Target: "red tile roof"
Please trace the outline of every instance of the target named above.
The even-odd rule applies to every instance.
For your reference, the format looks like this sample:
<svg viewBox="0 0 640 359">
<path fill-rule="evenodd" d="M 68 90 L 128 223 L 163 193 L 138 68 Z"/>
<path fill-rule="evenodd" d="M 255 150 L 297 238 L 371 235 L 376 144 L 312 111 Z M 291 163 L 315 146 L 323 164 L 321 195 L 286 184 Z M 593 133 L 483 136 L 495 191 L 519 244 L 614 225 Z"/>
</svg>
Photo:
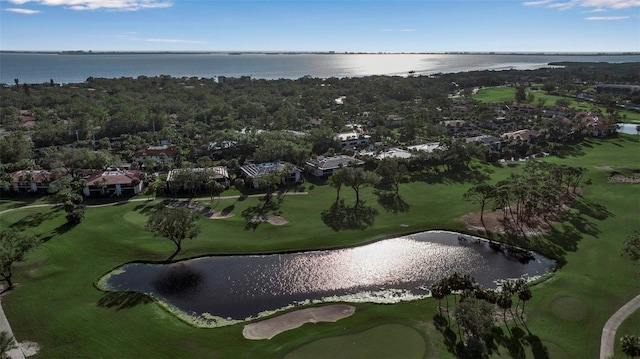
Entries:
<svg viewBox="0 0 640 359">
<path fill-rule="evenodd" d="M 131 185 L 134 180 L 140 180 L 140 171 L 132 170 L 130 171 L 108 171 L 97 173 L 91 176 L 87 180 L 87 186 L 96 186 L 101 184 L 100 181 L 105 178 L 105 185 Z"/>
</svg>

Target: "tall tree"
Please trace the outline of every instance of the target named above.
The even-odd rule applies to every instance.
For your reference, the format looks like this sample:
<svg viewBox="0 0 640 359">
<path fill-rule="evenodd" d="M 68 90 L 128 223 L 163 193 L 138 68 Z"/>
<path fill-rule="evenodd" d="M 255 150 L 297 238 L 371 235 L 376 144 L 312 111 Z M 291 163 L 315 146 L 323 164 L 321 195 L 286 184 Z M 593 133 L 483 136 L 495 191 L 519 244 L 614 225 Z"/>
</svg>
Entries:
<svg viewBox="0 0 640 359">
<path fill-rule="evenodd" d="M 219 198 L 222 193 L 225 189 L 225 186 L 214 179 L 209 179 L 206 183 L 206 188 L 210 195 L 210 199 L 212 203 L 213 201 L 214 196 L 216 196 Z"/>
<path fill-rule="evenodd" d="M 406 166 L 402 164 L 395 158 L 385 158 L 379 162 L 375 172 L 380 176 L 381 181 L 387 184 L 393 188 L 396 194 L 399 192 L 399 184 L 402 179 L 407 175 L 408 171 Z"/>
<path fill-rule="evenodd" d="M 192 239 L 197 237 L 200 232 L 200 226 L 197 224 L 198 218 L 197 214 L 185 208 L 179 208 L 175 209 L 164 207 L 152 213 L 146 224 L 145 228 L 154 234 L 167 238 L 176 245 L 176 250 L 167 260 L 173 259 L 181 249 L 183 239 Z"/>
<path fill-rule="evenodd" d="M 360 190 L 365 187 L 375 185 L 379 180 L 379 176 L 373 172 L 367 171 L 360 167 L 344 167 L 336 171 L 342 179 L 344 185 L 350 187 L 354 190 L 356 197 L 356 207 L 361 203 L 360 198 Z"/>
<path fill-rule="evenodd" d="M 484 211 L 486 207 L 496 196 L 496 192 L 494 187 L 490 185 L 486 184 L 480 184 L 469 189 L 463 196 L 464 199 L 471 200 L 476 203 L 480 205 L 481 212 L 480 215 L 480 220 L 487 235 L 490 242 L 492 241 L 491 237 L 484 221 Z"/>
<path fill-rule="evenodd" d="M 62 203 L 64 209 L 67 214 L 66 216 L 67 222 L 71 225 L 76 225 L 82 222 L 84 218 L 84 209 L 81 205 L 83 201 L 82 191 L 86 182 L 83 180 L 76 180 L 72 181 L 67 175 L 54 181 L 49 188 L 49 192 L 53 194 L 57 203 Z"/>
<path fill-rule="evenodd" d="M 15 131 L 2 138 L 0 142 L 0 163 L 16 163 L 22 160 L 27 160 L 31 158 L 32 154 L 32 145 L 21 131 Z"/>
<path fill-rule="evenodd" d="M 494 319 L 494 306 L 488 302 L 471 297 L 463 300 L 459 303 L 454 314 L 456 322 L 468 333 L 477 340 L 482 340 L 486 335 L 490 334 L 495 324 Z"/>
<path fill-rule="evenodd" d="M 12 274 L 12 265 L 23 260 L 28 251 L 37 246 L 38 243 L 36 239 L 32 237 L 23 235 L 12 229 L 8 228 L 0 229 L 0 275 L 7 283 L 7 287 L 5 290 L 13 289 Z"/>
<path fill-rule="evenodd" d="M 525 85 L 521 85 L 516 87 L 515 100 L 518 103 L 524 102 L 526 99 Z"/>
<path fill-rule="evenodd" d="M 344 178 L 344 174 L 347 172 L 341 171 L 339 170 L 334 172 L 328 179 L 328 184 L 332 187 L 336 188 L 336 203 L 339 201 L 340 197 L 340 192 L 343 185 L 345 181 Z"/>
</svg>

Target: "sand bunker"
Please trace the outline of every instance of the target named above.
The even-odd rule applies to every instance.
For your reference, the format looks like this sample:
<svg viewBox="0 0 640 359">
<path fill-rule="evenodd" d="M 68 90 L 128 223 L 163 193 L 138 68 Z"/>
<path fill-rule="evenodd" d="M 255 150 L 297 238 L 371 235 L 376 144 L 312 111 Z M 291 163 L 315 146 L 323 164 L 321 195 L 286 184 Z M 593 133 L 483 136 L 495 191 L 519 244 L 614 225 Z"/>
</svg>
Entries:
<svg viewBox="0 0 640 359">
<path fill-rule="evenodd" d="M 276 226 L 279 226 L 287 224 L 288 222 L 286 219 L 280 216 L 275 216 L 270 215 L 266 216 L 256 216 L 252 218 L 251 217 L 251 222 L 255 223 L 266 222 Z"/>
<path fill-rule="evenodd" d="M 297 328 L 306 323 L 331 322 L 335 322 L 341 319 L 351 316 L 355 311 L 355 307 L 349 305 L 337 304 L 325 306 L 303 309 L 291 312 L 275 317 L 254 323 L 245 325 L 243 332 L 244 337 L 252 340 L 271 339 L 276 335 L 285 331 Z"/>
<path fill-rule="evenodd" d="M 210 219 L 222 219 L 229 218 L 234 216 L 234 214 L 230 212 L 225 212 L 214 210 L 209 210 L 208 214 L 204 214 L 204 216 L 209 218 Z"/>
<path fill-rule="evenodd" d="M 185 201 L 183 202 L 177 202 L 168 204 L 167 207 L 174 208 L 186 208 L 207 218 L 212 219 L 223 219 L 233 217 L 234 215 L 233 213 L 215 210 L 204 206 L 196 202 Z"/>
</svg>

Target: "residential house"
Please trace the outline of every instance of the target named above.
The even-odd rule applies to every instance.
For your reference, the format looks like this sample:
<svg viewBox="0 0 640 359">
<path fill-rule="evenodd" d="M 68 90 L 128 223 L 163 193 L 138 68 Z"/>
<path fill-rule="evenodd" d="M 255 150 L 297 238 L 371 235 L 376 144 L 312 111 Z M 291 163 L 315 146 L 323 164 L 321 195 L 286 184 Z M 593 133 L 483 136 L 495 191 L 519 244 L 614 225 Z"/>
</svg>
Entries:
<svg viewBox="0 0 640 359">
<path fill-rule="evenodd" d="M 384 125 L 387 127 L 399 127 L 404 125 L 405 121 L 406 120 L 402 117 L 397 115 L 391 115 L 387 116 L 384 121 Z"/>
<path fill-rule="evenodd" d="M 419 145 L 410 146 L 407 148 L 411 151 L 423 151 L 429 153 L 433 152 L 436 148 L 444 149 L 440 146 L 440 142 L 429 142 L 431 143 L 427 143 Z"/>
<path fill-rule="evenodd" d="M 43 170 L 21 170 L 12 173 L 12 183 L 11 183 L 13 191 L 22 193 L 29 192 L 33 193 L 38 192 L 46 193 L 50 187 L 50 183 L 57 177 L 51 171 Z"/>
<path fill-rule="evenodd" d="M 516 121 L 511 120 L 504 116 L 497 116 L 490 120 L 486 120 L 479 123 L 479 126 L 486 129 L 494 130 L 507 131 L 509 130 L 514 131 L 518 129 L 518 125 Z"/>
<path fill-rule="evenodd" d="M 134 195 L 142 192 L 143 184 L 140 178 L 142 172 L 137 170 L 117 170 L 108 170 L 91 175 L 87 180 L 86 185 L 83 190 L 83 194 L 88 197 L 91 196 L 111 196 Z"/>
<path fill-rule="evenodd" d="M 582 134 L 591 136 L 596 137 L 605 137 L 613 134 L 617 132 L 617 127 L 608 119 L 598 114 L 593 114 L 589 112 L 581 112 L 576 115 L 576 120 L 580 125 L 582 129 Z"/>
<path fill-rule="evenodd" d="M 538 137 L 539 133 L 538 131 L 529 129 L 524 129 L 505 133 L 502 134 L 502 138 L 506 140 L 516 141 L 520 141 L 527 144 L 531 144 L 534 139 Z"/>
<path fill-rule="evenodd" d="M 193 190 L 198 191 L 205 187 L 208 181 L 213 180 L 227 187 L 229 186 L 229 176 L 227 168 L 223 166 L 213 166 L 215 167 L 197 168 L 186 168 L 174 169 L 169 172 L 166 180 L 168 188 L 175 188 L 176 184 L 185 190 Z"/>
<path fill-rule="evenodd" d="M 507 108 L 512 111 L 516 111 L 525 114 L 527 114 L 531 112 L 536 110 L 536 106 L 526 103 L 516 103 L 509 105 Z"/>
<path fill-rule="evenodd" d="M 149 146 L 143 149 L 136 151 L 134 155 L 134 160 L 142 164 L 146 158 L 151 158 L 155 164 L 164 164 L 171 163 L 175 162 L 176 156 L 178 155 L 178 151 L 175 147 L 170 145 L 165 144 L 163 145 Z"/>
<path fill-rule="evenodd" d="M 502 143 L 500 139 L 494 136 L 488 135 L 479 135 L 481 136 L 470 137 L 465 139 L 467 143 L 480 143 L 490 148 L 490 149 L 499 151 L 502 147 Z"/>
<path fill-rule="evenodd" d="M 412 153 L 403 149 L 399 148 L 391 148 L 389 149 L 381 152 L 375 157 L 380 160 L 381 160 L 385 158 L 390 158 L 407 159 L 411 157 L 412 157 Z"/>
<path fill-rule="evenodd" d="M 444 120 L 439 123 L 439 127 L 442 132 L 449 135 L 453 135 L 462 132 L 468 131 L 470 128 L 465 120 Z"/>
<path fill-rule="evenodd" d="M 307 170 L 313 175 L 317 177 L 324 177 L 329 176 L 342 167 L 351 166 L 359 166 L 364 164 L 364 162 L 353 157 L 344 155 L 335 155 L 337 156 L 326 157 L 322 156 L 306 161 Z"/>
<path fill-rule="evenodd" d="M 365 146 L 370 143 L 370 136 L 364 134 L 360 132 L 354 130 L 354 131 L 342 133 L 337 134 L 336 137 L 341 144 L 342 148 L 351 148 Z"/>
<path fill-rule="evenodd" d="M 20 120 L 20 126 L 24 128 L 31 129 L 35 128 L 36 126 L 36 119 L 31 112 L 32 111 L 26 110 L 20 110 L 19 114 Z"/>
<path fill-rule="evenodd" d="M 279 173 L 281 176 L 281 183 L 285 185 L 299 183 L 302 181 L 302 177 L 301 170 L 292 164 L 279 162 L 270 162 L 268 163 L 252 164 L 241 166 L 241 172 L 255 189 L 261 188 L 260 179 L 273 173 Z"/>
</svg>

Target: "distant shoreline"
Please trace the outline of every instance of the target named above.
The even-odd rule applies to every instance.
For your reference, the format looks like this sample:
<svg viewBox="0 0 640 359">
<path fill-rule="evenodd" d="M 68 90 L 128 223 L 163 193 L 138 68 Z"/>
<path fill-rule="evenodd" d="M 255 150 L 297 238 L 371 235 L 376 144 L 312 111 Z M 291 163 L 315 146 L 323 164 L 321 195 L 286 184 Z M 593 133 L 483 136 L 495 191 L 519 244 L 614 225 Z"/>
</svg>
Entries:
<svg viewBox="0 0 640 359">
<path fill-rule="evenodd" d="M 619 56 L 640 55 L 640 52 L 500 52 L 496 51 L 478 52 L 471 52 L 465 51 L 457 52 L 453 51 L 443 52 L 348 52 L 326 51 L 82 51 L 84 50 L 72 51 L 8 50 L 0 50 L 1 54 L 48 54 L 71 55 L 139 55 L 162 54 L 204 55 L 208 54 L 223 55 L 258 55 L 262 54 L 267 55 L 295 55 L 300 54 L 323 55 L 430 55 L 522 55 L 529 56 L 533 55 L 556 56 Z"/>
</svg>

